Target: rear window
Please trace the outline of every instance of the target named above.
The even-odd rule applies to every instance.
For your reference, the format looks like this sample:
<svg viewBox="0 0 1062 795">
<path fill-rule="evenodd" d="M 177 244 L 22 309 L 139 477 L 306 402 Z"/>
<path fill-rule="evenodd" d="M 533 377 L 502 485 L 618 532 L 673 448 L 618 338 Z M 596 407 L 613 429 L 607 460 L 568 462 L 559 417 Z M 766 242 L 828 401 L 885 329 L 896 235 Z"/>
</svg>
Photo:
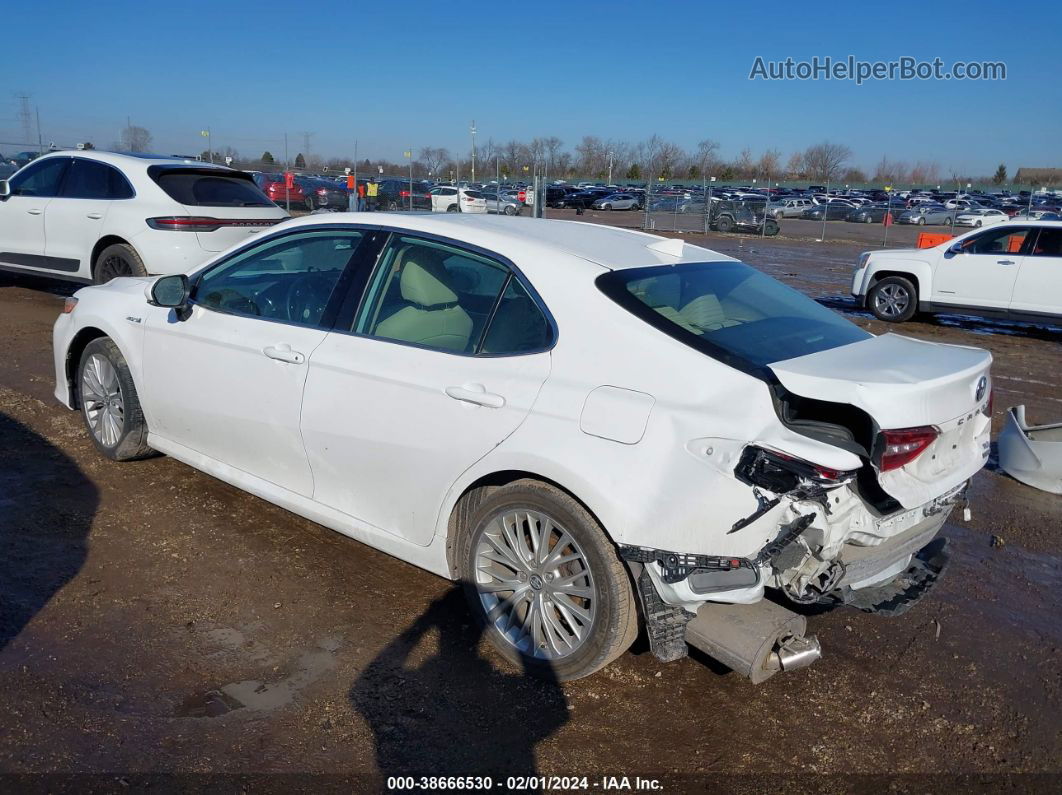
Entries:
<svg viewBox="0 0 1062 795">
<path fill-rule="evenodd" d="M 864 340 L 871 335 L 801 293 L 738 261 L 660 266 L 614 271 L 597 278 L 598 287 L 609 297 L 646 322 L 682 342 L 740 370 L 762 377 L 770 364 Z"/>
<path fill-rule="evenodd" d="M 250 178 L 212 170 L 149 170 L 153 179 L 172 199 L 187 206 L 242 207 L 269 206 L 273 204 Z"/>
</svg>

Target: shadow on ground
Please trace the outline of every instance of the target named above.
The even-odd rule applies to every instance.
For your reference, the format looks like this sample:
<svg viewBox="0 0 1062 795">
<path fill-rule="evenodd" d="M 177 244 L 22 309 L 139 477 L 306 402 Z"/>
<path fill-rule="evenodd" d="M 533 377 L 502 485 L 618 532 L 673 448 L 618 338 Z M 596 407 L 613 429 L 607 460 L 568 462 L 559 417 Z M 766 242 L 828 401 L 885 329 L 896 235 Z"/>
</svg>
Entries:
<svg viewBox="0 0 1062 795">
<path fill-rule="evenodd" d="M 523 672 L 500 670 L 479 654 L 481 634 L 468 612 L 461 587 L 455 587 L 431 604 L 426 612 L 389 645 L 367 666 L 350 691 L 351 701 L 373 731 L 377 763 L 381 776 L 495 776 L 495 780 L 536 774 L 535 745 L 568 722 L 568 704 L 557 680 L 530 677 Z"/>
<path fill-rule="evenodd" d="M 98 491 L 71 459 L 45 439 L 11 417 L 0 413 L 0 650 L 5 649 L 58 591 L 78 573 L 86 557 L 86 541 L 99 501 Z"/>
</svg>

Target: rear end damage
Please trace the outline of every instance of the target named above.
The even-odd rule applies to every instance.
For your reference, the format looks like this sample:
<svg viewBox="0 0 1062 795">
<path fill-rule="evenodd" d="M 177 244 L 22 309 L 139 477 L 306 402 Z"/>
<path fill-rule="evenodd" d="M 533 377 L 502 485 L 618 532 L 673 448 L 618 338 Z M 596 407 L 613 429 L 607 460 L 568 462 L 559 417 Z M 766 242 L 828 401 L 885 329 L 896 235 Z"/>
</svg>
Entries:
<svg viewBox="0 0 1062 795">
<path fill-rule="evenodd" d="M 761 440 L 743 446 L 732 475 L 751 490 L 757 508 L 716 533 L 735 539 L 741 548 L 757 550 L 742 557 L 716 557 L 634 547 L 622 547 L 621 553 L 635 571 L 653 650 L 662 660 L 685 656 L 690 644 L 758 683 L 777 672 L 810 665 L 820 654 L 818 640 L 807 634 L 806 620 L 783 604 L 846 606 L 886 616 L 901 616 L 930 591 L 948 564 L 946 540 L 935 537 L 956 505 L 965 510 L 968 481 L 987 460 L 990 416 L 989 355 L 981 354 L 975 367 L 967 356 L 950 378 L 937 377 L 931 394 L 919 391 L 916 378 L 904 376 L 908 391 L 895 390 L 887 412 L 878 398 L 864 400 L 861 392 L 846 385 L 848 404 L 833 401 L 828 389 L 817 389 L 812 397 L 800 396 L 778 381 L 773 387 L 779 420 L 786 430 L 851 453 L 852 468 L 840 471 L 794 456 L 780 435 L 778 441 Z M 957 417 L 949 414 L 962 399 L 967 410 Z M 781 596 L 773 602 L 764 600 L 765 588 Z M 900 427 L 882 427 L 879 416 Z M 905 415 L 902 400 L 914 407 Z"/>
</svg>

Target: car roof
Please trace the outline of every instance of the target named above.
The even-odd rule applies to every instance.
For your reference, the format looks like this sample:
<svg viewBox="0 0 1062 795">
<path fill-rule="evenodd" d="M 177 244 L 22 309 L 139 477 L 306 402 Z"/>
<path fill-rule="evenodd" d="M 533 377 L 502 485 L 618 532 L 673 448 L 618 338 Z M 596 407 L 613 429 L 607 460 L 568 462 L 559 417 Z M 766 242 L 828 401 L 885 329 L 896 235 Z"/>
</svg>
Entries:
<svg viewBox="0 0 1062 795">
<path fill-rule="evenodd" d="M 671 265 L 683 262 L 733 261 L 732 257 L 676 239 L 663 237 L 638 231 L 585 222 L 533 218 L 445 213 L 330 213 L 285 221 L 283 227 L 344 223 L 368 224 L 453 238 L 509 255 L 513 249 L 532 248 L 551 250 L 558 255 L 577 258 L 600 268 L 614 270 L 662 264 Z"/>
<path fill-rule="evenodd" d="M 152 165 L 180 166 L 233 171 L 228 167 L 223 165 L 200 161 L 193 158 L 183 158 L 176 156 L 158 155 L 142 153 L 125 153 L 96 150 L 58 150 L 42 155 L 38 160 L 54 157 L 76 157 L 94 160 L 117 166 L 133 166 L 146 167 Z"/>
</svg>

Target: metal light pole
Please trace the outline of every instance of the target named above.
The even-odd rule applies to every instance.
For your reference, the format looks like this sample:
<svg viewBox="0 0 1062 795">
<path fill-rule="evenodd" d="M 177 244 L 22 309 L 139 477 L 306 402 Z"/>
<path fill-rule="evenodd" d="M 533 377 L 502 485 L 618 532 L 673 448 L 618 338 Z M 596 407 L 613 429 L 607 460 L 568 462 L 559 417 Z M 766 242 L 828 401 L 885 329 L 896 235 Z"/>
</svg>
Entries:
<svg viewBox="0 0 1062 795">
<path fill-rule="evenodd" d="M 608 185 L 611 186 L 613 181 L 613 174 L 614 152 L 609 150 L 608 155 L 609 159 L 608 170 Z"/>
<path fill-rule="evenodd" d="M 471 183 L 475 183 L 475 172 L 476 150 L 475 141 L 476 129 L 474 120 L 473 120 L 470 128 L 472 148 L 471 155 Z"/>
<path fill-rule="evenodd" d="M 405 153 L 405 155 L 409 161 L 409 209 L 411 213 L 413 210 L 413 167 L 412 154 L 413 150 L 411 146 Z"/>
<path fill-rule="evenodd" d="M 823 206 L 823 212 L 822 231 L 819 242 L 824 242 L 825 240 L 826 223 L 827 219 L 829 203 L 829 178 L 827 178 L 825 188 L 826 188 L 825 203 Z"/>
<path fill-rule="evenodd" d="M 355 138 L 354 145 L 353 175 L 354 193 L 354 207 L 356 211 L 361 209 L 360 202 L 360 195 L 358 192 L 357 171 L 358 151 L 358 142 Z"/>
<path fill-rule="evenodd" d="M 714 183 L 717 177 L 713 176 L 709 178 L 709 181 L 707 191 L 707 200 L 705 205 L 704 224 L 704 233 L 707 234 L 709 230 L 712 195 Z"/>
<path fill-rule="evenodd" d="M 884 229 L 882 248 L 886 246 L 889 227 L 891 224 L 891 201 L 892 191 L 891 186 L 886 186 L 887 197 L 887 210 L 885 218 L 883 219 Z"/>
</svg>

